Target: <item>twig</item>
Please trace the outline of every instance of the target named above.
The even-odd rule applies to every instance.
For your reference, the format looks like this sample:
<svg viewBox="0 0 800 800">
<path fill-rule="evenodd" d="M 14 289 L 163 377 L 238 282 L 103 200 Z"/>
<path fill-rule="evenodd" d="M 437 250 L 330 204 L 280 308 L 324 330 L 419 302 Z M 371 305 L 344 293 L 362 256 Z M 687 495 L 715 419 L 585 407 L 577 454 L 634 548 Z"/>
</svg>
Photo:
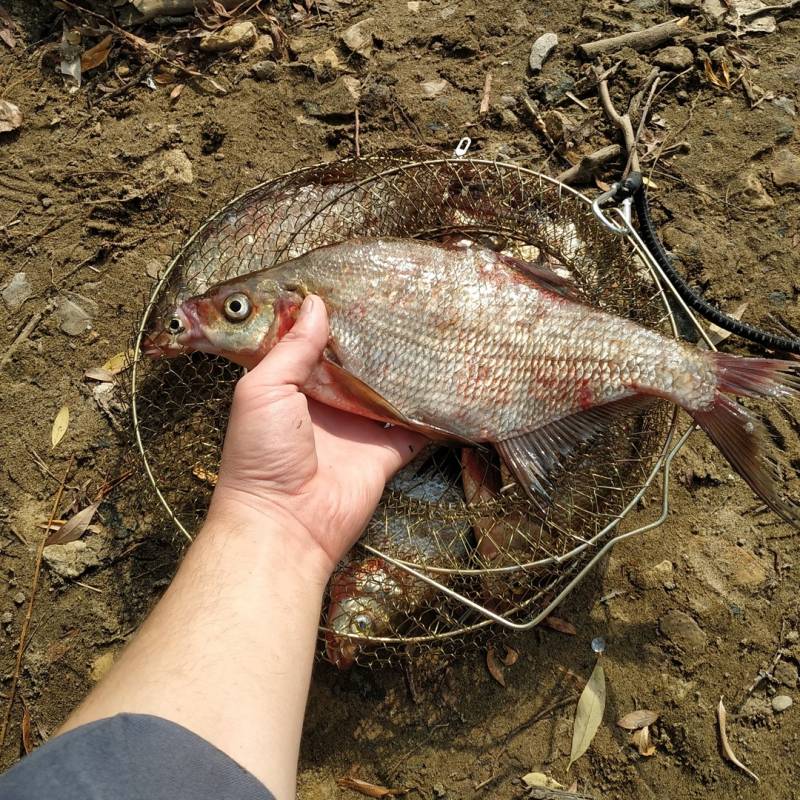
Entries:
<svg viewBox="0 0 800 800">
<path fill-rule="evenodd" d="M 138 0 L 135 4 L 137 13 L 133 19 L 137 23 L 148 21 L 159 16 L 176 16 L 193 13 L 210 5 L 209 0 Z M 242 0 L 215 0 L 227 10 L 233 9 L 242 4 Z"/>
<path fill-rule="evenodd" d="M 595 800 L 591 796 L 567 791 L 553 789 L 549 789 L 542 787 L 531 787 L 527 796 L 536 800 Z"/>
<path fill-rule="evenodd" d="M 360 119 L 359 110 L 357 107 L 355 110 L 355 154 L 357 158 L 360 158 Z"/>
<path fill-rule="evenodd" d="M 25 342 L 41 321 L 43 317 L 43 312 L 36 312 L 29 320 L 12 343 L 9 346 L 0 361 L 0 371 L 9 362 L 20 345 Z"/>
<path fill-rule="evenodd" d="M 44 547 L 47 539 L 49 530 L 56 517 L 68 476 L 73 464 L 74 456 L 71 456 L 55 498 L 47 528 L 39 543 L 36 554 L 32 581 L 26 614 L 20 633 L 16 662 L 8 697 L 8 702 L 0 735 L 0 748 L 2 748 L 5 742 L 20 674 L 24 652 L 26 647 L 28 630 L 30 626 L 35 597 L 38 586 Z"/>
<path fill-rule="evenodd" d="M 649 111 L 651 105 L 657 89 L 659 80 L 656 77 L 652 84 L 647 100 L 643 108 L 634 140 L 634 149 L 636 148 L 641 138 Z"/>
<path fill-rule="evenodd" d="M 619 157 L 622 148 L 617 144 L 612 144 L 604 147 L 590 154 L 583 156 L 578 163 L 560 173 L 556 178 L 559 182 L 569 185 L 578 185 L 587 183 L 591 181 L 600 167 Z"/>
<path fill-rule="evenodd" d="M 490 103 L 490 98 L 492 83 L 492 74 L 490 69 L 486 74 L 482 99 L 479 110 L 479 115 L 482 117 L 488 112 Z"/>
<path fill-rule="evenodd" d="M 654 49 L 673 38 L 684 30 L 689 18 L 685 17 L 665 22 L 640 31 L 636 31 L 605 39 L 579 44 L 577 48 L 581 55 L 587 59 L 592 59 L 598 56 L 616 52 L 626 47 L 642 52 Z"/>
<path fill-rule="evenodd" d="M 635 145 L 635 138 L 630 117 L 627 113 L 621 116 L 616 109 L 610 97 L 607 79 L 603 78 L 599 83 L 599 90 L 601 103 L 609 119 L 623 134 L 625 149 L 629 159 L 623 174 L 623 179 L 632 170 L 639 172 L 639 163 Z"/>
<path fill-rule="evenodd" d="M 660 69 L 654 66 L 642 84 L 641 88 L 637 91 L 629 103 L 628 113 L 633 119 L 638 113 L 642 100 L 658 77 L 660 73 Z"/>
<path fill-rule="evenodd" d="M 765 6 L 761 8 L 739 13 L 739 18 L 745 20 L 766 14 L 779 13 L 787 13 L 800 8 L 800 0 L 794 0 L 784 5 Z"/>
</svg>

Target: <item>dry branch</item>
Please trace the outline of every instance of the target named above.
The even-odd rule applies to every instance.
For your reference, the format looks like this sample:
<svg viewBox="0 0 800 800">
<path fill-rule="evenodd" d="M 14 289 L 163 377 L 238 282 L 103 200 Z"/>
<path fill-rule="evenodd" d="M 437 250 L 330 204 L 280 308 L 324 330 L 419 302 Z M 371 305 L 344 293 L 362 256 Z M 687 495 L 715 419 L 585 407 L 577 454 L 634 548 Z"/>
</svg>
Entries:
<svg viewBox="0 0 800 800">
<path fill-rule="evenodd" d="M 210 5 L 209 0 L 133 0 L 132 4 L 138 13 L 135 17 L 135 22 L 143 22 L 161 16 L 178 16 L 192 13 L 197 9 L 205 9 Z M 217 0 L 226 10 L 230 10 L 242 4 L 242 0 Z"/>
<path fill-rule="evenodd" d="M 578 163 L 560 173 L 555 179 L 568 185 L 579 185 L 591 182 L 600 168 L 609 162 L 619 157 L 622 148 L 617 144 L 611 144 L 582 157 Z"/>
<path fill-rule="evenodd" d="M 683 32 L 688 21 L 688 16 L 680 19 L 664 22 L 640 31 L 636 31 L 605 39 L 580 44 L 576 47 L 584 58 L 589 59 L 616 52 L 626 47 L 642 52 L 654 49 L 671 40 L 680 33 Z"/>
</svg>

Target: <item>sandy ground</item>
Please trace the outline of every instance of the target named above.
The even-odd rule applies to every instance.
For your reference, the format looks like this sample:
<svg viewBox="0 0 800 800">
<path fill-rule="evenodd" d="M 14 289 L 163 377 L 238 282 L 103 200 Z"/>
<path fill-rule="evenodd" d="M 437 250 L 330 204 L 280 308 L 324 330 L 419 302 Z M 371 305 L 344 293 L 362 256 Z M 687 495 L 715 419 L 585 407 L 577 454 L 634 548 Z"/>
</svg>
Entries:
<svg viewBox="0 0 800 800">
<path fill-rule="evenodd" d="M 99 407 L 83 372 L 125 348 L 151 283 L 152 262 L 163 263 L 203 218 L 243 188 L 294 167 L 353 154 L 355 104 L 336 67 L 309 67 L 353 22 L 372 17 L 377 45 L 367 59 L 339 57 L 361 82 L 361 152 L 423 143 L 448 154 L 464 133 L 473 137 L 475 155 L 508 158 L 553 175 L 568 166 L 568 158 L 616 140 L 591 91 L 582 88 L 574 43 L 654 24 L 673 15 L 664 3 L 455 2 L 345 3 L 292 22 L 288 3 L 275 10 L 295 54 L 194 56 L 193 65 L 228 89 L 223 97 L 204 81 L 189 81 L 177 99 L 169 99 L 175 84 L 118 88 L 146 69 L 137 50 L 117 41 L 107 64 L 87 74 L 82 89 L 71 94 L 54 70 L 62 23 L 50 4 L 4 3 L 19 25 L 15 49 L 0 43 L 0 97 L 19 106 L 25 118 L 20 130 L 0 136 L 0 288 L 22 271 L 31 285 L 26 300 L 1 303 L 0 358 L 33 318 L 36 325 L 0 370 L 2 465 L 0 484 L 0 645 L 3 704 L 5 708 L 39 540 L 67 461 L 75 458 L 60 513 L 82 506 L 121 471 L 128 441 Z M 670 517 L 661 528 L 619 545 L 603 569 L 592 574 L 558 612 L 578 630 L 574 637 L 543 628 L 511 640 L 520 655 L 501 688 L 488 673 L 480 648 L 414 678 L 414 692 L 402 671 L 316 669 L 302 752 L 299 797 L 310 800 L 345 796 L 334 780 L 351 771 L 381 785 L 409 788 L 423 798 L 523 797 L 522 774 L 539 770 L 594 797 L 796 798 L 800 640 L 796 539 L 752 495 L 702 436 L 695 434 L 674 464 Z M 689 54 L 662 55 L 676 77 L 653 102 L 649 142 L 687 145 L 657 161 L 652 204 L 663 236 L 689 278 L 714 302 L 729 310 L 747 301 L 746 320 L 767 325 L 772 314 L 800 326 L 797 263 L 800 172 L 796 104 L 800 86 L 800 21 L 788 17 L 773 34 L 729 39 L 726 54 L 712 41 L 688 40 Z M 172 529 L 156 520 L 154 499 L 140 499 L 137 509 L 123 489 L 103 504 L 99 530 L 84 537 L 94 556 L 78 578 L 62 579 L 45 567 L 35 604 L 12 723 L 1 757 L 5 767 L 23 754 L 22 709 L 28 709 L 33 744 L 47 737 L 104 670 L 169 582 L 179 555 Z M 596 662 L 589 641 L 603 635 L 608 696 L 604 722 L 587 754 L 567 771 L 576 698 Z M 636 707 L 658 710 L 653 757 L 641 758 L 614 720 Z M 558 107 L 579 129 L 573 148 L 552 146 L 522 102 L 526 94 L 543 110 Z M 782 460 L 788 491 L 800 494 L 797 423 L 773 408 L 768 421 L 786 454 Z M 625 50 L 612 89 L 620 104 L 632 94 L 657 57 Z M 722 758 L 714 716 L 721 695 L 730 711 L 729 736 L 736 754 L 762 778 L 759 786 Z M 713 86 L 703 66 L 705 55 L 718 76 L 724 56 L 735 79 L 747 59 L 756 108 L 738 80 L 730 89 Z M 544 31 L 556 31 L 561 42 L 539 76 L 528 73 L 530 45 Z M 69 429 L 56 449 L 50 446 L 52 420 L 64 403 L 72 409 Z M 171 35 L 177 28 L 149 26 L 137 31 L 150 41 Z M 489 112 L 478 115 L 488 69 L 493 77 Z M 162 158 L 169 150 L 183 153 L 177 169 L 165 176 Z M 91 328 L 64 311 L 66 299 L 87 312 Z M 419 84 L 442 79 L 448 84 L 431 99 Z M 772 710 L 776 694 L 796 701 L 786 711 Z M 690 37 L 708 28 L 692 10 Z M 629 524 L 652 518 L 655 497 Z M 586 110 L 565 97 L 564 91 L 581 94 Z M 754 354 L 732 338 L 725 348 Z"/>
</svg>

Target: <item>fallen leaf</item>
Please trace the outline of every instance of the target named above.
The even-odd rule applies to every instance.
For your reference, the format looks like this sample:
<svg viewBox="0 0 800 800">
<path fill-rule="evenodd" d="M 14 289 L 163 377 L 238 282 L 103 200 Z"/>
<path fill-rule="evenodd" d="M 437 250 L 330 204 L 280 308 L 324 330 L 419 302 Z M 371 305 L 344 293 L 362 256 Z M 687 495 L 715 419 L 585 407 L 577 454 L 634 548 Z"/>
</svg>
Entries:
<svg viewBox="0 0 800 800">
<path fill-rule="evenodd" d="M 486 660 L 487 668 L 490 674 L 501 686 L 506 687 L 505 677 L 501 665 L 497 663 L 494 646 L 490 646 L 487 651 Z"/>
<path fill-rule="evenodd" d="M 545 774 L 540 772 L 532 772 L 523 776 L 522 780 L 528 788 L 539 787 L 548 789 L 563 790 L 565 787 Z"/>
<path fill-rule="evenodd" d="M 606 699 L 606 691 L 604 671 L 599 659 L 579 699 L 575 716 L 571 753 L 568 768 L 585 753 L 592 741 L 602 721 Z"/>
<path fill-rule="evenodd" d="M 659 717 L 659 713 L 649 710 L 641 709 L 630 712 L 617 720 L 616 724 L 620 727 L 627 730 L 634 731 L 648 726 L 654 723 Z"/>
<path fill-rule="evenodd" d="M 408 789 L 389 788 L 367 782 L 357 778 L 348 776 L 336 779 L 337 785 L 341 788 L 347 788 L 369 797 L 378 798 L 393 797 L 402 795 L 407 793 Z"/>
<path fill-rule="evenodd" d="M 23 119 L 20 109 L 14 104 L 8 101 L 0 99 L 0 133 L 4 133 L 13 131 L 17 129 L 21 126 Z"/>
<path fill-rule="evenodd" d="M 186 84 L 177 84 L 172 90 L 169 95 L 170 99 L 174 101 L 179 98 Z"/>
<path fill-rule="evenodd" d="M 757 775 L 740 762 L 733 752 L 728 740 L 726 729 L 727 713 L 723 701 L 722 696 L 718 706 L 718 720 L 721 743 L 725 757 L 759 784 L 760 780 Z"/>
<path fill-rule="evenodd" d="M 708 331 L 709 337 L 714 345 L 717 345 L 732 335 L 731 331 L 726 330 L 713 323 L 708 324 Z M 744 302 L 728 315 L 737 320 L 741 320 L 750 303 Z"/>
<path fill-rule="evenodd" d="M 0 31 L 0 38 L 9 48 L 13 49 L 16 45 L 16 40 L 13 33 L 10 29 L 6 28 L 2 28 Z"/>
<path fill-rule="evenodd" d="M 108 371 L 113 375 L 115 375 L 131 366 L 134 359 L 133 352 L 130 350 L 118 353 L 110 358 L 102 365 L 101 369 Z"/>
<path fill-rule="evenodd" d="M 114 374 L 106 369 L 100 368 L 89 368 L 84 374 L 84 378 L 104 382 L 113 382 Z"/>
<path fill-rule="evenodd" d="M 60 442 L 66 432 L 69 424 L 70 414 L 68 405 L 64 405 L 59 410 L 54 420 L 51 432 L 51 440 L 53 449 Z"/>
<path fill-rule="evenodd" d="M 98 44 L 86 51 L 81 56 L 81 67 L 82 71 L 87 71 L 95 68 L 103 64 L 107 59 L 112 45 L 113 37 L 109 34 L 101 40 Z"/>
<path fill-rule="evenodd" d="M 29 709 L 27 705 L 23 705 L 23 714 L 21 726 L 22 743 L 26 754 L 30 754 L 33 749 L 33 745 L 31 733 L 31 719 Z"/>
<path fill-rule="evenodd" d="M 573 636 L 577 635 L 577 631 L 574 625 L 560 618 L 552 616 L 548 616 L 543 620 L 543 624 L 547 627 L 564 634 Z"/>
<path fill-rule="evenodd" d="M 101 501 L 96 501 L 75 514 L 56 531 L 50 534 L 44 545 L 63 544 L 79 539 L 87 529 L 99 507 Z"/>
<path fill-rule="evenodd" d="M 502 660 L 504 665 L 508 667 L 513 666 L 517 662 L 519 658 L 519 652 L 512 648 L 507 646 L 506 649 L 506 653 Z"/>
<path fill-rule="evenodd" d="M 653 756 L 657 750 L 650 739 L 649 726 L 645 726 L 635 731 L 632 735 L 632 741 L 635 744 L 640 755 L 647 757 Z"/>
</svg>

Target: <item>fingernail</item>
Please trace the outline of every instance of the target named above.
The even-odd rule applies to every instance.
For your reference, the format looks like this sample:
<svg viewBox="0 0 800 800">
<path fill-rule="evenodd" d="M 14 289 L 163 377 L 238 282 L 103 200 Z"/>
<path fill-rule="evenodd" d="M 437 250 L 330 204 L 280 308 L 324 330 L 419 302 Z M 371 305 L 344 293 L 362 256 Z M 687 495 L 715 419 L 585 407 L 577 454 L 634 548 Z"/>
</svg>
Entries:
<svg viewBox="0 0 800 800">
<path fill-rule="evenodd" d="M 306 296 L 301 306 L 299 317 L 303 317 L 307 316 L 311 313 L 313 304 L 313 298 L 310 296 Z"/>
</svg>

